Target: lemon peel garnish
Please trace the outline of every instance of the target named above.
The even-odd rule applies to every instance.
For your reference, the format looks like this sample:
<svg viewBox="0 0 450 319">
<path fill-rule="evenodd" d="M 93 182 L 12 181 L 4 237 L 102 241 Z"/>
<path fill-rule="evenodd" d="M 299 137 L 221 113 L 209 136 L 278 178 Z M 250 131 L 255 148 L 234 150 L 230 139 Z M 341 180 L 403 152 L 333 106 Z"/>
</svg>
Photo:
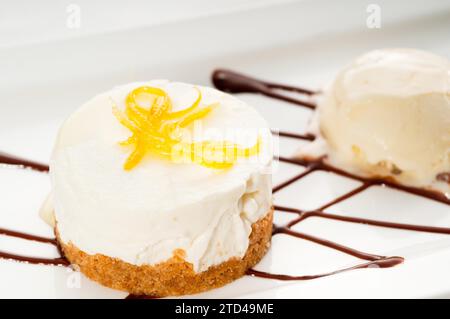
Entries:
<svg viewBox="0 0 450 319">
<path fill-rule="evenodd" d="M 133 133 L 124 141 L 118 143 L 125 147 L 135 147 L 123 165 L 124 170 L 132 170 L 148 153 L 173 162 L 175 157 L 210 168 L 223 169 L 232 167 L 238 158 L 246 158 L 257 155 L 260 151 L 262 141 L 260 136 L 254 146 L 243 148 L 236 144 L 229 141 L 205 141 L 189 143 L 182 141 L 179 130 L 187 127 L 195 121 L 205 118 L 214 108 L 219 107 L 218 103 L 200 107 L 202 96 L 201 91 L 195 87 L 198 95 L 192 105 L 180 111 L 172 111 L 172 101 L 166 92 L 158 87 L 143 86 L 135 89 L 129 93 L 125 100 L 125 110 L 121 111 L 114 103 L 111 112 L 121 124 Z M 145 107 L 138 102 L 140 98 L 149 102 L 149 106 Z"/>
</svg>

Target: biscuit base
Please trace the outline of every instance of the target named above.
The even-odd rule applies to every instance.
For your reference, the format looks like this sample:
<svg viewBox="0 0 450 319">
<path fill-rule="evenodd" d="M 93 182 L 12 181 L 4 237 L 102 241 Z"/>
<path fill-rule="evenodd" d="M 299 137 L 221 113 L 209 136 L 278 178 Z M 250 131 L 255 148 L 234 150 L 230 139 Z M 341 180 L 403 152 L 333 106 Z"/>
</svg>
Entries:
<svg viewBox="0 0 450 319">
<path fill-rule="evenodd" d="M 126 291 L 134 295 L 144 295 L 158 297 L 182 295 L 198 293 L 225 285 L 243 276 L 247 270 L 257 264 L 265 254 L 270 246 L 272 231 L 273 208 L 261 219 L 252 225 L 252 231 L 249 237 L 249 246 L 243 258 L 234 257 L 220 264 L 212 266 L 205 271 L 198 273 L 194 272 L 192 264 L 184 260 L 184 250 L 175 251 L 173 257 L 163 262 L 153 265 L 145 265 L 137 266 L 118 259 L 99 254 L 89 255 L 70 243 L 65 244 L 59 238 L 57 229 L 55 229 L 56 236 L 63 253 L 70 263 L 78 266 L 82 273 L 91 279 L 105 286 L 115 289 Z"/>
</svg>

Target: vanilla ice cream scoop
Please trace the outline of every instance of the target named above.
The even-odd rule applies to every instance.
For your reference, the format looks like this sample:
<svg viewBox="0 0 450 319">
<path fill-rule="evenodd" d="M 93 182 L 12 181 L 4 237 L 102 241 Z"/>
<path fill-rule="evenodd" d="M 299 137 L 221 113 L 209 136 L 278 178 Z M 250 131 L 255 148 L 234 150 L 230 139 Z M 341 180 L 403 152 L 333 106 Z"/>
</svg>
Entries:
<svg viewBox="0 0 450 319">
<path fill-rule="evenodd" d="M 445 58 L 430 53 L 412 49 L 387 49 L 372 51 L 358 58 L 349 66 L 340 72 L 319 103 L 317 116 L 319 127 L 319 143 L 325 146 L 328 158 L 332 163 L 367 176 L 393 177 L 396 181 L 410 186 L 438 188 L 449 194 L 450 185 L 441 177 L 450 171 L 450 62 Z M 302 155 L 309 151 L 301 150 Z"/>
</svg>

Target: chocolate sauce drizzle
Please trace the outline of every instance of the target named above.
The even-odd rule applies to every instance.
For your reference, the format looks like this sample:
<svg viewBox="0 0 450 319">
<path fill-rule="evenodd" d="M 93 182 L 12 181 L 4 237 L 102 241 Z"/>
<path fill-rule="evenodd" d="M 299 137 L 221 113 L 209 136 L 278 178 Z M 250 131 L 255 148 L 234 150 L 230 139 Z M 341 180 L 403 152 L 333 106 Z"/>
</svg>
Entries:
<svg viewBox="0 0 450 319">
<path fill-rule="evenodd" d="M 379 268 L 386 268 L 395 266 L 403 262 L 405 258 L 398 256 L 381 256 L 360 251 L 347 246 L 311 235 L 293 230 L 293 226 L 311 217 L 321 218 L 344 222 L 359 223 L 379 227 L 450 235 L 450 228 L 425 226 L 420 225 L 397 223 L 354 217 L 328 213 L 324 210 L 336 204 L 346 200 L 374 185 L 384 185 L 388 187 L 450 205 L 450 199 L 441 193 L 423 189 L 405 186 L 396 183 L 389 180 L 361 177 L 327 164 L 324 158 L 314 159 L 302 159 L 279 157 L 280 161 L 304 167 L 305 171 L 272 188 L 274 193 L 298 181 L 315 171 L 326 171 L 361 182 L 362 185 L 336 198 L 314 210 L 306 211 L 300 209 L 275 205 L 275 210 L 280 213 L 285 212 L 297 214 L 297 218 L 283 226 L 274 226 L 273 236 L 283 234 L 318 244 L 358 258 L 364 261 L 363 263 L 322 274 L 293 276 L 284 274 L 274 274 L 251 269 L 246 273 L 252 276 L 280 280 L 309 280 L 332 275 L 351 270 L 374 267 Z M 277 90 L 295 92 L 311 97 L 320 92 L 301 88 L 263 81 L 230 71 L 224 70 L 216 70 L 212 76 L 213 83 L 220 90 L 232 93 L 256 93 L 311 109 L 315 109 L 315 103 L 307 99 L 297 99 L 278 93 Z M 61 252 L 59 258 L 43 258 L 19 255 L 0 251 L 0 258 L 35 264 L 69 266 L 70 264 Z M 48 172 L 48 166 L 43 164 L 5 153 L 0 152 L 0 164 L 11 165 L 40 172 Z M 0 235 L 18 238 L 53 245 L 60 250 L 56 239 L 43 237 L 8 229 L 0 228 Z M 278 132 L 283 137 L 312 141 L 316 138 L 310 134 L 300 134 L 285 132 Z M 129 295 L 126 299 L 152 299 L 158 297 Z M 449 180 L 449 172 L 439 178 L 445 181 Z"/>
<path fill-rule="evenodd" d="M 0 251 L 0 258 L 35 264 L 69 266 L 70 264 L 66 258 L 60 253 L 61 256 L 57 258 L 45 258 L 26 256 Z M 48 165 L 22 158 L 2 152 L 0 152 L 0 163 L 4 164 L 17 166 L 18 168 L 29 169 L 40 172 L 48 172 Z M 18 238 L 25 240 L 38 242 L 55 246 L 60 251 L 56 238 L 49 238 L 3 228 L 0 228 L 0 235 Z"/>
<path fill-rule="evenodd" d="M 326 171 L 361 182 L 362 185 L 324 204 L 315 210 L 305 211 L 296 208 L 279 206 L 275 205 L 275 210 L 279 212 L 286 212 L 298 214 L 297 218 L 283 226 L 279 227 L 274 225 L 273 236 L 283 234 L 315 243 L 361 259 L 366 262 L 354 266 L 316 275 L 302 275 L 294 276 L 282 274 L 275 274 L 251 269 L 246 273 L 250 275 L 265 278 L 281 280 L 309 280 L 324 277 L 351 270 L 371 267 L 384 268 L 396 266 L 404 261 L 404 257 L 394 256 L 383 256 L 366 253 L 331 241 L 293 230 L 293 226 L 311 217 L 323 218 L 338 221 L 364 224 L 373 226 L 424 232 L 444 234 L 450 234 L 450 228 L 436 227 L 388 222 L 333 214 L 325 212 L 325 209 L 350 198 L 374 185 L 384 185 L 395 189 L 450 205 L 450 200 L 443 193 L 401 185 L 390 180 L 379 178 L 366 178 L 348 172 L 326 163 L 325 158 L 311 159 L 301 159 L 280 157 L 279 161 L 301 166 L 305 168 L 303 172 L 272 188 L 274 193 L 298 181 L 315 171 Z M 311 109 L 315 109 L 315 104 L 307 100 L 289 97 L 276 92 L 273 90 L 284 90 L 299 93 L 311 97 L 320 92 L 307 89 L 288 86 L 260 80 L 228 70 L 219 69 L 212 74 L 212 81 L 217 88 L 223 91 L 231 93 L 256 93 Z M 313 141 L 316 137 L 308 133 L 304 135 L 286 132 L 279 132 L 279 136 L 283 137 Z"/>
<path fill-rule="evenodd" d="M 49 168 L 48 165 L 33 161 L 28 160 L 21 157 L 20 157 L 3 152 L 0 152 L 0 163 L 5 164 L 11 165 L 15 165 L 24 168 L 28 168 L 36 171 L 43 172 L 48 172 Z"/>
<path fill-rule="evenodd" d="M 316 107 L 315 103 L 307 100 L 307 99 L 302 100 L 293 98 L 286 95 L 282 95 L 276 91 L 280 90 L 299 93 L 303 94 L 307 96 L 311 96 L 318 93 L 317 91 L 286 85 L 269 82 L 260 80 L 228 70 L 219 69 L 214 71 L 212 77 L 212 81 L 215 87 L 219 90 L 230 93 L 256 93 L 288 102 L 293 104 L 311 109 Z"/>
</svg>

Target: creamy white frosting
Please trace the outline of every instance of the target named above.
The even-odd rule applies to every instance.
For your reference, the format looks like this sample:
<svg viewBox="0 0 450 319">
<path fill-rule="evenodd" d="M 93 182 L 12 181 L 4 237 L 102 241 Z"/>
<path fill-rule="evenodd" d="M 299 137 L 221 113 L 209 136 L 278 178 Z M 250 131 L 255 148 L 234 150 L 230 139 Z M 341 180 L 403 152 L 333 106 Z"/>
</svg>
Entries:
<svg viewBox="0 0 450 319">
<path fill-rule="evenodd" d="M 175 249 L 183 249 L 186 254 L 185 260 L 192 263 L 195 271 L 199 272 L 234 257 L 243 257 L 248 247 L 252 224 L 264 216 L 271 208 L 271 177 L 269 173 L 272 157 L 270 133 L 266 122 L 253 108 L 232 96 L 211 88 L 199 87 L 203 95 L 201 106 L 218 102 L 219 106 L 201 121 L 203 131 L 214 131 L 208 136 L 202 135 L 194 136 L 194 140 L 211 139 L 223 139 L 223 135 L 234 129 L 245 129 L 254 133 L 252 138 L 243 138 L 239 135 L 226 138 L 246 147 L 256 143 L 257 131 L 264 132 L 262 148 L 259 156 L 239 161 L 229 170 L 215 170 L 191 163 L 176 163 L 147 156 L 132 171 L 124 171 L 123 165 L 131 150 L 117 144 L 132 134 L 120 124 L 111 111 L 113 103 L 123 110 L 125 97 L 134 88 L 145 85 L 162 88 L 168 92 L 176 111 L 193 103 L 197 93 L 192 85 L 161 80 L 142 83 L 134 83 L 119 87 L 95 97 L 70 116 L 59 132 L 50 164 L 50 172 L 52 184 L 52 198 L 57 225 L 62 241 L 66 243 L 70 242 L 88 254 L 100 254 L 118 258 L 134 265 L 155 264 L 171 258 Z M 51 209 L 51 205 L 46 204 L 43 211 Z"/>
<path fill-rule="evenodd" d="M 311 155 L 316 156 L 327 154 L 329 160 L 335 164 L 365 175 L 391 176 L 403 184 L 415 186 L 436 188 L 445 192 L 450 196 L 450 185 L 435 180 L 437 174 L 450 171 L 450 62 L 445 58 L 426 52 L 410 49 L 384 49 L 370 52 L 358 58 L 354 62 L 339 73 L 330 87 L 326 89 L 319 103 L 318 111 L 312 126 L 320 136 L 316 142 L 300 150 L 299 156 Z"/>
</svg>

